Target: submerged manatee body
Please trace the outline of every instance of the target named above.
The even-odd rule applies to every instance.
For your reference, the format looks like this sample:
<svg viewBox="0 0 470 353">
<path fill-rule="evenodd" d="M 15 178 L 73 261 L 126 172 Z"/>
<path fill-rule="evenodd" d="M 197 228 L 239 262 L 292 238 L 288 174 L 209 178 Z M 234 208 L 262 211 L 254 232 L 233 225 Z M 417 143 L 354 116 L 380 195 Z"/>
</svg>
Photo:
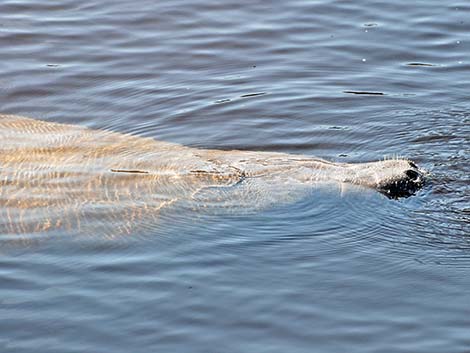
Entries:
<svg viewBox="0 0 470 353">
<path fill-rule="evenodd" d="M 231 210 L 258 209 L 282 202 L 298 199 L 310 188 L 321 183 L 352 184 L 374 189 L 392 198 L 411 195 L 424 184 L 423 174 L 413 162 L 401 159 L 355 164 L 334 163 L 312 157 L 282 153 L 197 149 L 141 137 L 106 131 L 94 130 L 78 126 L 46 122 L 12 115 L 0 115 L 0 234 L 32 233 L 55 229 L 92 232 L 127 233 L 146 216 L 157 220 L 160 214 L 170 209 L 180 210 L 221 209 Z"/>
</svg>

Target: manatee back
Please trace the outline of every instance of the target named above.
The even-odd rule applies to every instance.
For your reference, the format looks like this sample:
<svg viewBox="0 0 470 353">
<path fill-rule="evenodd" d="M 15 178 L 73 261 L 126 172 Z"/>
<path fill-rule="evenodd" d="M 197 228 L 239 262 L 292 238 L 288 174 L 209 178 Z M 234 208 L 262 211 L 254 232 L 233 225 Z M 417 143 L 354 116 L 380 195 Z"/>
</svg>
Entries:
<svg viewBox="0 0 470 353">
<path fill-rule="evenodd" d="M 194 150 L 179 145 L 113 132 L 93 130 L 78 126 L 46 122 L 10 115 L 0 115 L 0 122 L 0 228 L 0 234 L 26 234 L 58 229 L 81 233 L 113 235 L 132 232 L 140 225 L 161 221 L 161 211 L 177 207 L 178 202 L 191 200 L 201 189 L 221 185 L 229 185 L 239 181 L 229 176 L 218 178 L 211 175 L 211 164 L 196 155 Z M 204 175 L 200 172 L 209 172 Z"/>
</svg>

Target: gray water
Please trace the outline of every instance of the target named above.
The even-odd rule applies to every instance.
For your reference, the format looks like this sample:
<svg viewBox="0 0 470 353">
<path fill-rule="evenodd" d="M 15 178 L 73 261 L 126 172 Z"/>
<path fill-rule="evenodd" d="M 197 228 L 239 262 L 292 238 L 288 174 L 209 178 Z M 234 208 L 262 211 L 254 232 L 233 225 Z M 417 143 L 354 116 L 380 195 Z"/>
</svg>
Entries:
<svg viewBox="0 0 470 353">
<path fill-rule="evenodd" d="M 300 201 L 252 213 L 213 214 L 183 213 L 129 237 L 68 234 L 42 234 L 20 238 L 0 236 L 0 352 L 17 352 L 465 352 L 470 352 L 470 4 L 465 1 L 244 1 L 56 0 L 2 0 L 0 4 L 0 112 L 129 133 L 196 147 L 272 151 L 307 154 L 341 162 L 361 162 L 396 156 L 408 157 L 430 172 L 430 183 L 414 197 L 392 201 L 375 192 L 335 192 L 317 189 Z"/>
</svg>

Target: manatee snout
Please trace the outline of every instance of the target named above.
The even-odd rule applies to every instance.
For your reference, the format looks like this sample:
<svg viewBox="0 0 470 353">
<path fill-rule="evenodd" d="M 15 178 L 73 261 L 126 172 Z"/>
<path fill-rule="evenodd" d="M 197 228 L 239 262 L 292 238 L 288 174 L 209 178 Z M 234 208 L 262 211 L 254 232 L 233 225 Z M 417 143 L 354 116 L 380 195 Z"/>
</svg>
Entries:
<svg viewBox="0 0 470 353">
<path fill-rule="evenodd" d="M 379 186 L 379 190 L 388 197 L 393 198 L 408 197 L 413 195 L 420 189 L 425 185 L 425 172 L 418 167 L 414 162 L 408 161 L 408 168 L 405 168 L 404 172 L 395 177 L 388 180 Z"/>
</svg>

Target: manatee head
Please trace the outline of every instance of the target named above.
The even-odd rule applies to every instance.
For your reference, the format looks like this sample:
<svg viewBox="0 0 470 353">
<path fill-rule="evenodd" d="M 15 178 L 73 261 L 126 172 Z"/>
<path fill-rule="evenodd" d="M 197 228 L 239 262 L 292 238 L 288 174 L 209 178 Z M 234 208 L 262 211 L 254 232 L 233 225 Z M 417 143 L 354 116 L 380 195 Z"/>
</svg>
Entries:
<svg viewBox="0 0 470 353">
<path fill-rule="evenodd" d="M 376 188 L 385 195 L 391 198 L 408 197 L 414 194 L 415 192 L 423 187 L 425 182 L 424 172 L 418 168 L 418 167 L 414 162 L 406 160 L 391 160 L 387 161 L 377 162 L 379 168 L 383 168 L 378 174 L 383 176 L 378 181 Z"/>
<path fill-rule="evenodd" d="M 424 186 L 425 182 L 425 172 L 418 167 L 414 162 L 403 159 L 394 159 L 375 162 L 360 164 L 354 166 L 355 172 L 355 178 L 354 183 L 367 186 L 374 188 L 388 197 L 392 198 L 409 197 Z"/>
</svg>

